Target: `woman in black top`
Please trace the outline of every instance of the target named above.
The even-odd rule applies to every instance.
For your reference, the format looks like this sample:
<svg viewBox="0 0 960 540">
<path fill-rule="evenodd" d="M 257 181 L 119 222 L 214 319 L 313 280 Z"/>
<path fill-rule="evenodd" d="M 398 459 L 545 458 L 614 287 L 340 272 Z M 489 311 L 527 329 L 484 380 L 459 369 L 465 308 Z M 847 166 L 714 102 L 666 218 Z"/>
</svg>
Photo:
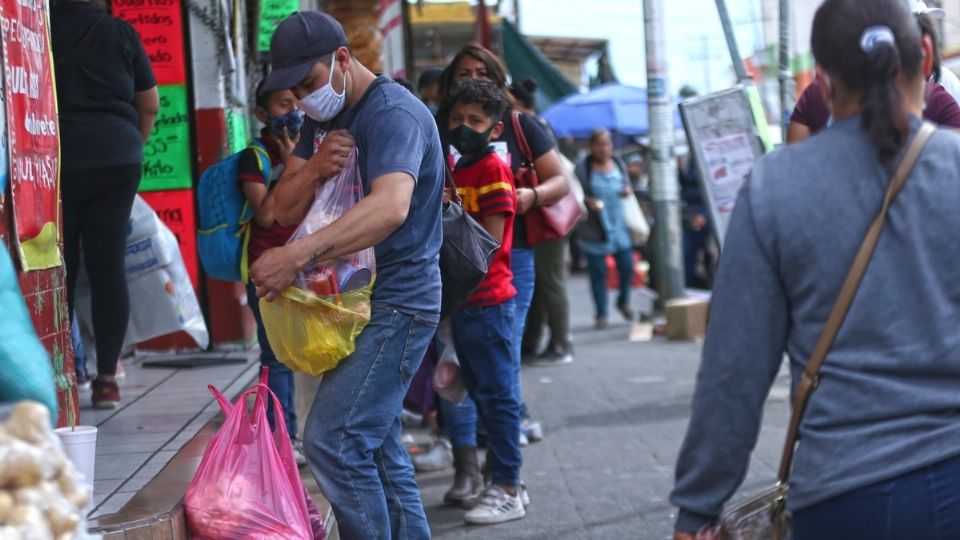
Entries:
<svg viewBox="0 0 960 540">
<path fill-rule="evenodd" d="M 61 1 L 54 4 L 51 14 L 52 50 L 55 62 L 60 126 L 62 170 L 61 188 L 64 222 L 64 240 L 69 304 L 72 311 L 82 243 L 85 263 L 91 286 L 93 329 L 96 341 L 98 373 L 93 383 L 93 406 L 99 409 L 116 408 L 120 400 L 115 375 L 129 319 L 129 300 L 124 263 L 124 256 L 130 212 L 140 182 L 144 143 L 152 130 L 159 106 L 156 82 L 149 60 L 137 33 L 129 24 L 108 14 L 100 5 L 85 1 Z"/>
</svg>

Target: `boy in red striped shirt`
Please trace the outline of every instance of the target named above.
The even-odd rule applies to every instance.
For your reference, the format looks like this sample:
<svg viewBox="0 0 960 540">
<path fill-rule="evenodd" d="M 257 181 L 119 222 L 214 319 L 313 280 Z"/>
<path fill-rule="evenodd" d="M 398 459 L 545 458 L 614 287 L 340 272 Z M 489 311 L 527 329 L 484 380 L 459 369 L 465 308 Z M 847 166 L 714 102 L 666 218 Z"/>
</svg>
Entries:
<svg viewBox="0 0 960 540">
<path fill-rule="evenodd" d="M 464 209 L 501 243 L 501 247 L 495 255 L 485 279 L 463 307 L 452 313 L 454 341 L 468 393 L 475 403 L 488 433 L 488 460 L 492 481 L 474 501 L 475 505 L 464 517 L 469 524 L 496 524 L 525 517 L 525 510 L 521 501 L 519 474 L 522 459 L 519 445 L 520 421 L 520 399 L 516 392 L 520 369 L 513 360 L 513 348 L 515 296 L 510 265 L 513 227 L 516 211 L 516 196 L 512 171 L 498 156 L 489 141 L 500 136 L 504 127 L 501 120 L 507 110 L 507 101 L 501 90 L 488 81 L 466 79 L 458 82 L 451 94 L 451 111 L 448 125 L 451 141 L 462 156 L 452 172 Z M 476 463 L 475 442 L 453 440 L 461 449 L 456 453 L 463 459 L 464 451 L 473 448 L 472 457 Z"/>
</svg>

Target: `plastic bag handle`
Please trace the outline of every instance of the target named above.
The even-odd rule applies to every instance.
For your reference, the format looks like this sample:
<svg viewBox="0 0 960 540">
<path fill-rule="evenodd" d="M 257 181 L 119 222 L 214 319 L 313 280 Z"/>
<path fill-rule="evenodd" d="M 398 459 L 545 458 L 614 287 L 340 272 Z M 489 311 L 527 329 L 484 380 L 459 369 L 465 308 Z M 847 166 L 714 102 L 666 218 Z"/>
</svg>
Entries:
<svg viewBox="0 0 960 540">
<path fill-rule="evenodd" d="M 284 409 L 275 393 L 271 390 L 267 384 L 269 371 L 269 367 L 263 367 L 261 371 L 261 375 L 259 383 L 251 387 L 238 397 L 237 402 L 241 403 L 252 393 L 256 393 L 257 400 L 254 406 L 255 412 L 259 412 L 258 409 L 264 407 L 264 401 L 268 394 L 274 405 L 274 410 L 280 413 L 275 415 L 275 424 L 278 429 L 281 426 L 276 422 L 281 422 L 284 429 L 288 427 L 285 420 Z M 208 385 L 208 389 L 214 397 L 224 415 L 229 416 L 235 407 L 226 397 L 226 396 L 213 385 Z"/>
</svg>

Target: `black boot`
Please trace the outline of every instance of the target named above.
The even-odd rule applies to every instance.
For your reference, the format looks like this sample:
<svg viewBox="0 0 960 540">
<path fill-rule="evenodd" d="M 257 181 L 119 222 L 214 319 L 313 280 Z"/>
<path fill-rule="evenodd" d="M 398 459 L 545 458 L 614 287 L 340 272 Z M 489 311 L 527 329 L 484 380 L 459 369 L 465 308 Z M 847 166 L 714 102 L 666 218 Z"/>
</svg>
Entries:
<svg viewBox="0 0 960 540">
<path fill-rule="evenodd" d="M 483 488 L 483 484 L 476 447 L 472 446 L 453 448 L 455 473 L 454 484 L 444 497 L 444 503 L 454 505 L 460 505 L 466 500 L 476 495 Z"/>
</svg>

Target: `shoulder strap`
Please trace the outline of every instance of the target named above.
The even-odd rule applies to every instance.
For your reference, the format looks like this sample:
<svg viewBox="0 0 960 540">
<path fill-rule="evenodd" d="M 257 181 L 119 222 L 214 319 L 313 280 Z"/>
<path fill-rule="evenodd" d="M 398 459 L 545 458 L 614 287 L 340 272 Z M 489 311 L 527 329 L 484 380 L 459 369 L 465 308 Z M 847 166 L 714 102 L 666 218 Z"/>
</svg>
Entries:
<svg viewBox="0 0 960 540">
<path fill-rule="evenodd" d="M 511 115 L 511 119 L 515 138 L 518 144 L 521 153 L 521 157 L 525 164 L 533 164 L 533 155 L 520 121 L 521 113 L 518 111 L 512 111 Z"/>
<path fill-rule="evenodd" d="M 928 122 L 924 122 L 913 138 L 896 169 L 885 195 L 882 206 L 867 232 L 828 319 L 798 384 L 779 470 L 777 486 L 782 500 L 785 495 L 793 457 L 798 437 L 799 427 L 809 400 L 818 383 L 819 372 L 846 316 L 873 254 L 889 209 L 905 184 L 925 145 L 936 131 L 936 127 Z"/>
</svg>

